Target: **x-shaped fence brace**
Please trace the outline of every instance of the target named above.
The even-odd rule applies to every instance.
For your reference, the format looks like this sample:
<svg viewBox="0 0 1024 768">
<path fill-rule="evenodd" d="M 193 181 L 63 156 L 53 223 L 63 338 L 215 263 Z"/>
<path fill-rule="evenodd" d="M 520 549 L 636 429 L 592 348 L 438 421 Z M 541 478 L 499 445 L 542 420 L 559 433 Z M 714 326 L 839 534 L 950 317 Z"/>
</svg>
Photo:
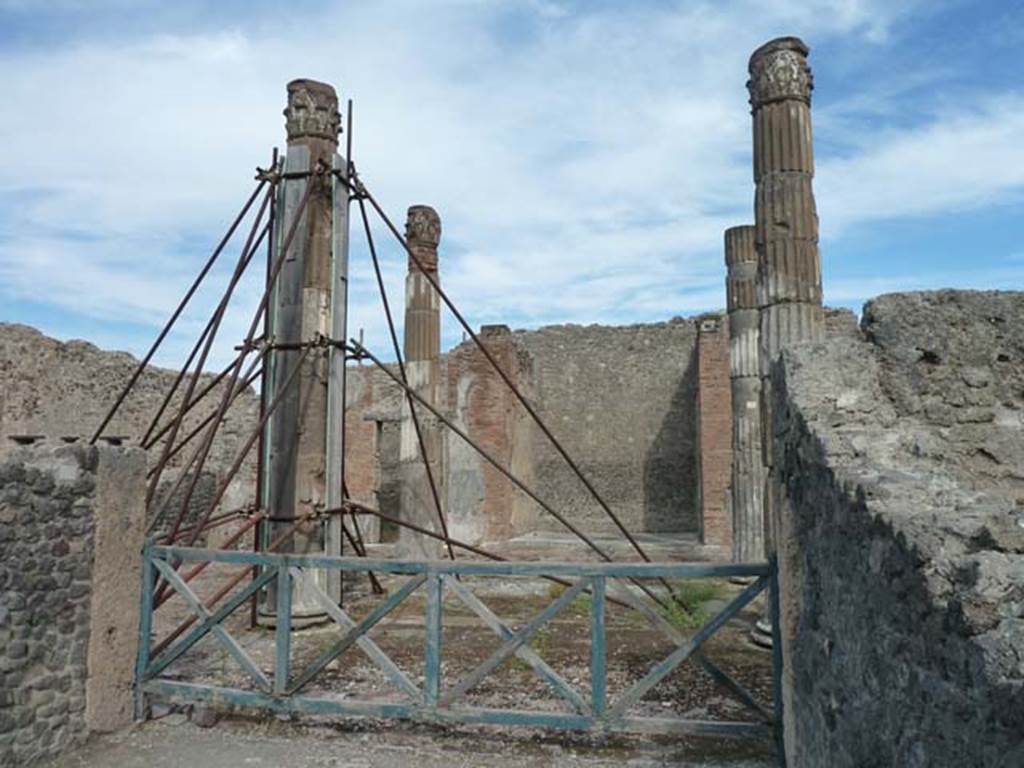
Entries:
<svg viewBox="0 0 1024 768">
<path fill-rule="evenodd" d="M 252 555 L 265 563 L 259 576 L 212 613 L 166 559 L 185 553 L 183 548 L 147 548 L 143 604 L 150 600 L 154 578 L 159 573 L 196 616 L 198 623 L 186 636 L 151 660 L 140 647 L 139 685 L 161 691 L 158 676 L 205 636 L 211 633 L 254 682 L 259 691 L 274 697 L 286 710 L 290 699 L 302 711 L 299 693 L 353 645 L 360 648 L 402 696 L 403 707 L 380 710 L 397 716 L 460 720 L 463 714 L 480 722 L 522 722 L 522 716 L 542 714 L 510 710 L 483 710 L 492 714 L 490 721 L 471 707 L 458 705 L 475 687 L 513 655 L 523 661 L 558 695 L 567 702 L 576 718 L 564 720 L 571 727 L 631 730 L 629 726 L 679 731 L 688 721 L 659 718 L 628 718 L 628 711 L 683 662 L 692 659 L 757 715 L 763 723 L 691 723 L 699 732 L 737 725 L 736 732 L 765 729 L 774 717 L 744 689 L 702 655 L 700 646 L 769 586 L 771 573 L 767 568 L 694 634 L 688 638 L 612 574 L 590 573 L 596 566 L 580 563 L 577 578 L 554 600 L 518 630 L 504 623 L 457 575 L 467 564 L 446 563 L 443 569 L 427 563 L 392 563 L 390 570 L 399 574 L 415 568 L 409 579 L 358 621 L 332 600 L 316 581 L 323 562 L 366 569 L 366 560 L 318 557 L 316 567 L 291 564 L 302 558 L 267 555 Z M 607 598 L 637 610 L 675 645 L 673 651 L 612 701 L 608 702 L 605 623 Z M 591 688 L 589 698 L 554 670 L 529 644 L 531 639 L 579 596 L 590 594 Z M 447 588 L 500 638 L 501 644 L 481 663 L 446 690 L 441 690 L 441 645 L 443 592 Z M 420 688 L 368 634 L 424 584 L 427 588 L 424 684 Z M 276 643 L 273 678 L 267 676 L 223 625 L 225 619 L 257 592 L 272 585 L 276 586 Z M 295 676 L 291 676 L 291 606 L 293 583 L 341 629 L 343 634 Z M 511 575 L 536 564 L 494 563 Z M 149 619 L 142 641 L 148 650 Z M 567 575 L 572 567 L 559 563 L 560 573 Z M 614 573 L 615 566 L 609 563 L 604 570 Z M 712 571 L 731 566 L 706 566 Z"/>
</svg>

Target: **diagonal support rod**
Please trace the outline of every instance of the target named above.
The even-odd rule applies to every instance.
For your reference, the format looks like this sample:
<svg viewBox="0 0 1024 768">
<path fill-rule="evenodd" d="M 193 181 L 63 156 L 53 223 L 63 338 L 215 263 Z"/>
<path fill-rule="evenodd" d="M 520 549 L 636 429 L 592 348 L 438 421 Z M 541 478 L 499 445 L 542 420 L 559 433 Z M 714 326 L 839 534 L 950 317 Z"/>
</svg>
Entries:
<svg viewBox="0 0 1024 768">
<path fill-rule="evenodd" d="M 427 281 L 437 293 L 475 344 L 481 351 L 492 367 L 545 435 L 570 468 L 644 561 L 650 562 L 650 558 L 599 493 L 544 422 L 528 400 L 513 383 L 508 375 L 482 342 L 437 281 L 428 272 L 419 258 L 374 197 L 366 188 L 352 168 L 352 184 L 357 188 L 360 199 L 368 200 L 378 215 L 411 258 L 424 274 Z M 672 588 L 666 583 L 670 593 L 674 595 Z"/>
<path fill-rule="evenodd" d="M 115 402 L 98 427 L 89 442 L 94 445 L 129 393 L 161 344 L 216 261 L 257 198 L 266 182 L 260 181 L 218 245 L 209 258 L 189 289 L 147 353 L 139 363 Z"/>
</svg>

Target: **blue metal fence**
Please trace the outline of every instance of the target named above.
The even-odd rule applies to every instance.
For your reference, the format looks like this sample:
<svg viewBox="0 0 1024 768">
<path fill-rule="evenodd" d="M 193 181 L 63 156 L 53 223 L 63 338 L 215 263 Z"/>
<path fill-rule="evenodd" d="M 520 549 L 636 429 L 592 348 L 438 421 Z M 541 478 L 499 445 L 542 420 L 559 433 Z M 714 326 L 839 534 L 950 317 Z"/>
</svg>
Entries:
<svg viewBox="0 0 1024 768">
<path fill-rule="evenodd" d="M 428 722 L 534 726 L 560 729 L 698 735 L 774 737 L 781 749 L 780 653 L 773 654 L 775 696 L 771 712 L 702 653 L 701 645 L 775 581 L 774 564 L 614 563 L 580 563 L 381 560 L 226 551 L 148 545 L 144 557 L 139 653 L 136 671 L 136 712 L 142 718 L 146 695 L 166 696 L 195 701 L 213 701 L 274 711 L 409 719 Z M 687 659 L 695 662 L 757 715 L 753 722 L 692 720 L 676 717 L 634 717 L 628 712 L 655 686 Z M 672 640 L 675 650 L 615 698 L 608 698 L 605 618 L 607 600 L 628 604 Z M 748 577 L 755 579 L 689 638 L 623 584 L 622 580 L 707 578 Z M 581 594 L 590 594 L 590 691 L 580 691 L 548 665 L 527 643 L 535 633 Z M 443 597 L 446 590 L 453 594 L 499 636 L 501 643 L 489 658 L 448 688 L 441 686 Z M 525 625 L 514 631 L 493 613 L 458 576 L 526 577 L 563 577 L 571 585 Z M 513 655 L 529 665 L 569 707 L 567 712 L 480 708 L 460 703 L 475 686 Z M 424 678 L 421 688 L 367 635 L 369 631 L 423 586 L 426 592 Z M 383 672 L 401 695 L 401 700 L 362 700 L 301 693 L 327 666 L 353 645 L 358 645 Z M 257 592 L 276 581 L 276 618 L 273 675 L 269 677 L 226 630 L 223 621 Z M 316 569 L 404 574 L 410 578 L 359 621 L 354 620 L 317 585 L 312 573 Z M 213 635 L 254 681 L 255 690 L 184 682 L 162 676 L 168 667 L 207 635 Z M 291 669 L 293 581 L 341 627 L 342 635 L 303 669 Z M 260 575 L 214 611 L 207 608 L 171 564 L 192 561 L 260 566 Z M 181 596 L 197 618 L 193 629 L 151 658 L 154 583 L 158 574 Z M 777 613 L 777 599 L 769 602 Z"/>
</svg>

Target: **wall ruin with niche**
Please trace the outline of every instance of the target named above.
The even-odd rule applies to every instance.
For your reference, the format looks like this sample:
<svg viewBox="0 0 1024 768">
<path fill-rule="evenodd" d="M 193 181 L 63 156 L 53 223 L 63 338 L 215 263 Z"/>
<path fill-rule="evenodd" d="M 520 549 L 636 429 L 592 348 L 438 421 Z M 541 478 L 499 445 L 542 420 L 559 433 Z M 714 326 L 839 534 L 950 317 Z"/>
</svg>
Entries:
<svg viewBox="0 0 1024 768">
<path fill-rule="evenodd" d="M 719 314 L 632 326 L 565 325 L 510 332 L 503 326 L 485 326 L 480 335 L 570 454 L 631 532 L 699 534 L 701 517 L 709 519 L 706 537 L 722 556 L 729 547 L 728 487 L 731 456 L 727 326 Z M 441 356 L 442 410 L 537 491 L 538 495 L 589 533 L 616 533 L 611 522 L 470 341 Z M 458 437 L 444 430 L 445 497 L 454 537 L 472 541 L 499 540 L 533 530 L 557 532 L 565 529 L 495 471 Z M 401 392 L 385 375 L 366 365 L 349 368 L 348 421 L 349 491 L 359 500 L 394 515 L 399 514 L 396 473 Z M 847 309 L 826 310 L 827 333 L 833 338 L 860 338 L 856 317 Z M 698 335 L 704 320 L 717 330 L 706 338 L 703 375 L 699 370 Z M 701 452 L 699 408 L 707 432 Z"/>
<path fill-rule="evenodd" d="M 1024 576 L 1024 293 L 943 291 L 882 296 L 865 305 L 862 340 L 852 337 L 788 350 L 773 372 L 776 393 L 775 452 L 781 472 L 782 546 L 780 553 L 783 618 L 787 749 L 791 765 L 944 767 L 973 765 L 1012 766 L 1024 764 Z"/>
<path fill-rule="evenodd" d="M 619 327 L 566 325 L 511 332 L 504 326 L 484 327 L 481 338 L 625 525 L 633 531 L 696 532 L 698 515 L 696 489 L 696 320 L 677 319 L 670 322 Z M 466 341 L 442 357 L 442 410 L 557 510 L 590 533 L 613 533 L 616 529 L 473 344 Z M 456 436 L 444 430 L 445 492 L 453 535 L 470 541 L 501 540 L 537 529 L 553 531 L 564 530 Z M 373 499 L 385 511 L 395 514 L 395 495 L 388 490 L 395 458 L 389 456 L 389 430 L 396 430 L 401 393 L 385 376 L 365 366 L 350 367 L 348 443 L 350 491 L 364 502 Z M 726 364 L 721 381 L 728 386 Z"/>
</svg>

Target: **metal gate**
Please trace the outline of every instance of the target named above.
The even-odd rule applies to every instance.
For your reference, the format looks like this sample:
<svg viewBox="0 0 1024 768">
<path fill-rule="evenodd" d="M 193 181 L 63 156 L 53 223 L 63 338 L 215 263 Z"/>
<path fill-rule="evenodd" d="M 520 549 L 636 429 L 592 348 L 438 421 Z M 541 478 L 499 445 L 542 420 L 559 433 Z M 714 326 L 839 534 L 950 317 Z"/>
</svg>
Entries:
<svg viewBox="0 0 1024 768">
<path fill-rule="evenodd" d="M 773 564 L 479 562 L 475 561 L 407 561 L 216 550 L 150 545 L 145 548 L 139 652 L 136 671 L 136 714 L 143 718 L 147 695 L 259 708 L 276 712 L 406 719 L 425 722 L 486 724 L 578 730 L 775 738 L 781 754 L 780 650 L 777 636 L 773 658 L 774 701 L 770 711 L 704 655 L 700 646 L 766 589 L 774 618 L 777 614 Z M 628 710 L 672 671 L 688 660 L 699 665 L 757 716 L 754 722 L 692 720 L 678 717 L 637 717 Z M 754 580 L 689 638 L 634 593 L 628 583 L 649 579 L 731 578 L 748 577 Z M 608 697 L 605 616 L 609 601 L 638 611 L 650 625 L 670 639 L 675 649 L 616 697 Z M 530 638 L 576 598 L 584 593 L 590 597 L 590 691 L 582 691 L 558 674 L 529 645 Z M 567 713 L 467 706 L 466 693 L 513 655 L 530 666 L 568 706 Z M 448 684 L 442 678 L 443 594 L 448 590 L 495 632 L 500 643 L 490 656 L 468 674 Z M 516 630 L 506 624 L 460 579 L 464 576 L 560 578 L 568 587 L 527 623 Z M 418 590 L 426 590 L 423 685 L 417 685 L 367 633 Z M 400 695 L 394 700 L 303 695 L 302 690 L 346 650 L 360 646 Z M 276 624 L 272 674 L 267 675 L 223 625 L 231 614 L 272 582 L 276 583 Z M 359 621 L 353 619 L 314 582 L 313 570 L 388 573 L 408 578 Z M 251 677 L 255 690 L 182 681 L 167 676 L 168 668 L 204 637 L 211 634 Z M 340 636 L 311 663 L 296 669 L 291 665 L 293 581 L 341 628 Z M 212 612 L 173 567 L 178 563 L 222 563 L 259 568 L 259 575 Z M 152 651 L 154 592 L 158 578 L 164 578 L 194 613 L 194 626 L 183 636 Z"/>
</svg>

